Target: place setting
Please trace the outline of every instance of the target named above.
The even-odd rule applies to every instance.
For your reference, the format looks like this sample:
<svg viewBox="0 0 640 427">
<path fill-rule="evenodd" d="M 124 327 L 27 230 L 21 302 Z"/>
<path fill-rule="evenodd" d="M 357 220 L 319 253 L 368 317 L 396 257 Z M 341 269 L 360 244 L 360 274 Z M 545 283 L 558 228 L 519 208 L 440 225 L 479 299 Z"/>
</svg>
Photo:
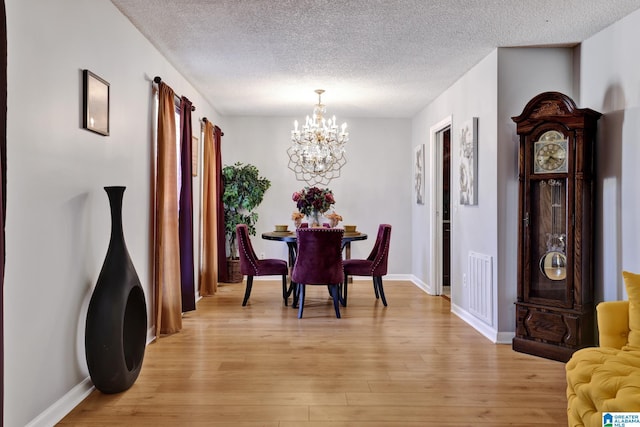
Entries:
<svg viewBox="0 0 640 427">
<path fill-rule="evenodd" d="M 273 234 L 278 235 L 287 236 L 293 234 L 293 232 L 288 229 L 288 225 L 284 224 L 277 224 L 279 225 L 275 225 L 275 227 L 273 231 L 272 232 Z"/>
</svg>

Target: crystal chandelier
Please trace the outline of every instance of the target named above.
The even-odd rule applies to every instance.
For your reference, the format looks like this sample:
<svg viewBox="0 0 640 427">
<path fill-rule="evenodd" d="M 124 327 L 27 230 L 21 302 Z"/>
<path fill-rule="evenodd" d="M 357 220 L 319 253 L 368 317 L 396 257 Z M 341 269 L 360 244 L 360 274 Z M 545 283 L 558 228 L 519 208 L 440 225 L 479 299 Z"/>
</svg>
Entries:
<svg viewBox="0 0 640 427">
<path fill-rule="evenodd" d="M 339 129 L 335 116 L 328 120 L 322 116 L 327 112 L 321 101 L 321 96 L 324 90 L 319 89 L 315 91 L 318 95 L 318 102 L 313 111 L 313 117 L 306 116 L 306 123 L 299 130 L 298 121 L 294 121 L 294 128 L 291 132 L 291 145 L 287 151 L 290 160 L 288 166 L 296 175 L 297 180 L 306 182 L 310 185 L 322 184 L 326 185 L 333 179 L 340 176 L 340 170 L 346 162 L 344 145 L 348 142 L 349 136 L 346 130 L 347 124 L 343 123 Z"/>
</svg>

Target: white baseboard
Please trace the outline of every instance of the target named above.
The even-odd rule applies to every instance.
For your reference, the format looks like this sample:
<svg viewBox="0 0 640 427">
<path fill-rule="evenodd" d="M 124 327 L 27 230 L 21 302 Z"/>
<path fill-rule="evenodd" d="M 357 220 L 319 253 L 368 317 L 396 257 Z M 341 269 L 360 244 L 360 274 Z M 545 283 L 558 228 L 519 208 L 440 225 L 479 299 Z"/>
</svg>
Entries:
<svg viewBox="0 0 640 427">
<path fill-rule="evenodd" d="M 52 405 L 31 421 L 28 423 L 26 427 L 48 427 L 53 426 L 61 420 L 88 396 L 94 389 L 93 383 L 89 377 L 87 377 Z"/>
<path fill-rule="evenodd" d="M 510 332 L 500 332 L 488 325 L 460 307 L 452 303 L 451 306 L 451 311 L 460 318 L 475 329 L 480 333 L 491 341 L 496 344 L 510 344 L 514 334 Z"/>
<path fill-rule="evenodd" d="M 498 332 L 497 339 L 497 343 L 500 344 L 507 344 L 511 345 L 515 336 L 515 332 Z"/>
</svg>

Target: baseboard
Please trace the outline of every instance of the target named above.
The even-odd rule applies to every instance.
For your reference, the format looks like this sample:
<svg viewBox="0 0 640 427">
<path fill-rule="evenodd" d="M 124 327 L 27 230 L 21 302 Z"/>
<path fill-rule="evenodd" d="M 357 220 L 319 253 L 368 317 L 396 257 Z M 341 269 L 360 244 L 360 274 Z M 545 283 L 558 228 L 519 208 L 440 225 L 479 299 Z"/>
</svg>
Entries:
<svg viewBox="0 0 640 427">
<path fill-rule="evenodd" d="M 480 320 L 459 306 L 452 303 L 451 308 L 452 313 L 453 313 L 475 329 L 492 342 L 496 344 L 504 344 L 511 343 L 511 339 L 515 335 L 512 333 L 503 333 L 499 332 L 494 328 Z"/>
<path fill-rule="evenodd" d="M 26 427 L 49 427 L 55 425 L 60 421 L 88 396 L 94 389 L 93 383 L 89 377 L 87 377 L 52 405 L 26 425 Z"/>
<path fill-rule="evenodd" d="M 507 344 L 511 345 L 514 337 L 515 337 L 515 332 L 498 332 L 497 339 L 497 343 L 500 344 Z"/>
<path fill-rule="evenodd" d="M 414 275 L 409 275 L 410 277 L 409 281 L 410 280 L 414 285 L 428 294 L 431 295 L 429 292 L 428 285 L 424 282 Z"/>
</svg>

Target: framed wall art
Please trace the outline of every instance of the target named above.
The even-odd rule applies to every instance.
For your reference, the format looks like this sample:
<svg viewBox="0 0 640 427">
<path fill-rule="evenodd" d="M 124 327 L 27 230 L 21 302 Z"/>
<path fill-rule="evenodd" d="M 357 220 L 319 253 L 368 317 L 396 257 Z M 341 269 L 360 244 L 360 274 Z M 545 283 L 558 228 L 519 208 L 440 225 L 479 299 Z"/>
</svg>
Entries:
<svg viewBox="0 0 640 427">
<path fill-rule="evenodd" d="M 478 181 L 477 177 L 478 171 L 477 163 L 478 159 L 478 118 L 474 117 L 473 119 L 463 123 L 460 136 L 460 205 L 477 205 L 478 201 L 477 195 Z"/>
<path fill-rule="evenodd" d="M 83 128 L 88 130 L 106 136 L 110 135 L 109 134 L 110 86 L 108 82 L 96 75 L 90 71 L 85 69 L 83 72 Z"/>
<path fill-rule="evenodd" d="M 414 181 L 415 199 L 416 203 L 421 205 L 424 204 L 424 188 L 425 184 L 424 155 L 424 144 L 420 144 L 415 148 L 414 157 Z"/>
</svg>

